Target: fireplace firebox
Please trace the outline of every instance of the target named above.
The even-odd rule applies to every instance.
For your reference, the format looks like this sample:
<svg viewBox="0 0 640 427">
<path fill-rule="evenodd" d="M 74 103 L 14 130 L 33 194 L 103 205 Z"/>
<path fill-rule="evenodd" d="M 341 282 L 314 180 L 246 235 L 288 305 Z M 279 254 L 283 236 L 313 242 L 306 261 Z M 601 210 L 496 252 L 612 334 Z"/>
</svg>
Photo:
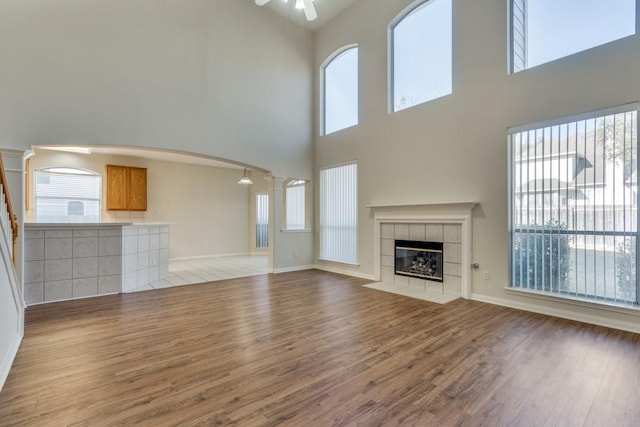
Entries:
<svg viewBox="0 0 640 427">
<path fill-rule="evenodd" d="M 395 274 L 440 282 L 443 282 L 443 243 L 437 242 L 414 241 L 404 240 L 395 240 Z"/>
</svg>

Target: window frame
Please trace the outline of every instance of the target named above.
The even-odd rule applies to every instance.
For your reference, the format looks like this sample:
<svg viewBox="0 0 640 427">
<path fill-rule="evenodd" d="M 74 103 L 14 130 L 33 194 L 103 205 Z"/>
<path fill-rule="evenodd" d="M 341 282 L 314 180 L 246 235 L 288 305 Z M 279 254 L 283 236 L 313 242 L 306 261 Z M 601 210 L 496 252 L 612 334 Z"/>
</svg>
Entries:
<svg viewBox="0 0 640 427">
<path fill-rule="evenodd" d="M 319 85 L 320 97 L 319 95 L 320 105 L 319 111 L 320 115 L 319 120 L 319 130 L 320 136 L 326 136 L 357 125 L 359 124 L 359 96 L 360 92 L 359 57 L 359 45 L 356 43 L 352 43 L 341 47 L 328 56 L 323 62 L 320 67 L 320 80 Z M 326 97 L 326 68 L 330 66 L 333 61 L 344 54 L 353 49 L 355 49 L 358 60 L 357 75 L 357 96 L 356 100 L 357 110 L 357 119 L 355 124 L 339 129 L 327 133 L 326 128 L 326 110 L 327 106 Z"/>
<path fill-rule="evenodd" d="M 402 109 L 395 110 L 395 55 L 394 48 L 395 40 L 394 33 L 395 29 L 403 20 L 417 9 L 433 1 L 439 0 L 415 0 L 402 10 L 389 24 L 387 28 L 387 72 L 388 80 L 387 84 L 388 114 L 392 114 L 418 106 L 453 94 L 453 32 L 453 22 L 454 18 L 453 7 L 453 0 L 446 0 L 451 2 L 452 9 L 451 18 L 452 22 L 451 41 L 452 45 L 451 52 L 451 92 Z"/>
<path fill-rule="evenodd" d="M 640 166 L 640 142 L 638 138 L 640 130 L 640 103 L 635 102 L 618 106 L 596 110 L 590 112 L 514 127 L 508 128 L 508 255 L 508 291 L 549 298 L 565 302 L 573 301 L 605 307 L 640 308 L 640 263 L 637 258 L 640 253 L 640 215 L 636 214 L 635 248 L 636 258 L 635 272 L 636 276 L 636 301 L 632 303 L 618 301 L 617 295 L 612 298 L 608 296 L 582 294 L 575 292 L 531 289 L 523 286 L 517 286 L 514 282 L 514 235 L 516 228 L 514 224 L 514 214 L 516 194 L 515 190 L 514 169 L 515 162 L 512 136 L 519 133 L 605 117 L 618 114 L 632 112 L 636 113 L 636 127 L 631 129 L 631 133 L 635 132 L 636 142 L 636 158 L 635 162 L 636 174 Z M 595 237 L 602 236 L 616 235 L 617 231 L 613 230 L 601 230 L 591 229 L 582 231 L 582 235 Z M 638 201 L 633 199 L 627 202 L 634 206 L 638 211 Z M 635 182 L 635 195 L 640 190 L 640 186 Z M 534 228 L 537 226 L 527 225 L 522 227 Z M 571 237 L 577 234 L 566 233 Z M 624 233 L 629 234 L 634 233 L 626 231 Z M 605 167 L 606 163 L 599 166 Z"/>
<path fill-rule="evenodd" d="M 520 0 L 507 0 L 507 34 L 508 38 L 507 49 L 508 49 L 507 56 L 508 60 L 507 67 L 507 71 L 509 75 L 514 74 L 551 63 L 568 57 L 588 51 L 595 48 L 619 41 L 625 38 L 636 36 L 640 33 L 640 0 L 635 0 L 635 29 L 634 33 L 620 38 L 615 39 L 581 50 L 541 63 L 531 67 L 527 65 L 527 56 L 526 51 L 523 59 L 524 65 L 523 69 L 516 70 L 514 66 L 514 58 L 515 54 L 514 49 L 514 24 L 513 26 L 514 1 L 522 1 Z M 527 49 L 528 41 L 528 31 L 525 21 L 524 36 L 524 48 Z M 526 10 L 528 7 L 528 0 L 524 0 Z"/>
<path fill-rule="evenodd" d="M 306 218 L 307 181 L 292 179 L 284 183 L 284 226 L 282 231 L 304 231 L 308 229 Z M 290 196 L 288 191 L 293 188 L 302 188 L 302 198 L 301 202 L 302 220 L 302 227 L 291 227 L 290 221 L 289 202 Z"/>
<path fill-rule="evenodd" d="M 358 245 L 359 233 L 359 222 L 358 218 L 359 214 L 359 186 L 358 182 L 359 170 L 357 161 L 353 161 L 343 163 L 325 166 L 321 167 L 319 170 L 319 177 L 318 181 L 319 189 L 319 212 L 318 219 L 319 223 L 318 232 L 319 233 L 318 244 L 319 253 L 318 258 L 320 261 L 355 266 L 359 266 L 359 249 Z M 355 256 L 353 262 L 345 260 L 332 259 L 323 257 L 323 243 L 322 239 L 323 233 L 323 203 L 322 196 L 323 192 L 322 185 L 322 172 L 330 169 L 334 169 L 347 166 L 355 166 L 355 202 L 355 218 L 354 229 L 355 239 L 354 244 Z"/>
</svg>

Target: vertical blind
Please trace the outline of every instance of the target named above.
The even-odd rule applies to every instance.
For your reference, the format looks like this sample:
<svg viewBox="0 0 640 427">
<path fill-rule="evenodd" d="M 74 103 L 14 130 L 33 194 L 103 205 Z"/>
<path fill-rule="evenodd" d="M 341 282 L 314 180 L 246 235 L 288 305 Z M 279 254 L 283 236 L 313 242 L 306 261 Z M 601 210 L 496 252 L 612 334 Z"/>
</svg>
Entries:
<svg viewBox="0 0 640 427">
<path fill-rule="evenodd" d="M 289 230 L 301 230 L 305 229 L 305 181 L 295 181 L 287 185 L 285 195 L 285 205 L 286 203 L 285 215 L 286 219 L 285 228 Z"/>
<path fill-rule="evenodd" d="M 341 166 L 322 169 L 320 173 L 320 259 L 331 261 L 353 264 L 357 264 L 357 164 L 350 164 Z"/>
<path fill-rule="evenodd" d="M 256 194 L 256 248 L 268 248 L 268 235 L 269 213 L 269 196 L 265 194 Z"/>
<path fill-rule="evenodd" d="M 35 171 L 35 204 L 36 222 L 43 223 L 100 223 L 101 176 L 81 170 L 66 168 L 53 168 Z"/>
<path fill-rule="evenodd" d="M 611 303 L 634 304 L 638 302 L 636 257 L 638 223 L 637 208 L 638 187 L 637 182 L 637 104 L 539 127 L 511 132 L 511 220 L 511 263 L 513 287 L 553 293 L 558 295 L 592 299 Z"/>
</svg>

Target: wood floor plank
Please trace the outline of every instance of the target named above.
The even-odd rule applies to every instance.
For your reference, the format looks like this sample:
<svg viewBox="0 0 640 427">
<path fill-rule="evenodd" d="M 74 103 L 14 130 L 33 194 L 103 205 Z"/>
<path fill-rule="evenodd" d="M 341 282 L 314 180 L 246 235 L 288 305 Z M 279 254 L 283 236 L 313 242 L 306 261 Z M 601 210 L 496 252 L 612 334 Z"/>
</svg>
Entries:
<svg viewBox="0 0 640 427">
<path fill-rule="evenodd" d="M 363 288 L 364 280 L 314 270 L 276 275 L 266 275 L 184 287 L 42 305 L 27 309 L 24 339 L 0 398 L 0 426 L 228 425 L 241 426 L 371 426 L 516 426 L 545 425 L 636 426 L 640 418 L 637 391 L 640 387 L 640 336 L 633 334 L 460 299 L 443 305 Z"/>
</svg>

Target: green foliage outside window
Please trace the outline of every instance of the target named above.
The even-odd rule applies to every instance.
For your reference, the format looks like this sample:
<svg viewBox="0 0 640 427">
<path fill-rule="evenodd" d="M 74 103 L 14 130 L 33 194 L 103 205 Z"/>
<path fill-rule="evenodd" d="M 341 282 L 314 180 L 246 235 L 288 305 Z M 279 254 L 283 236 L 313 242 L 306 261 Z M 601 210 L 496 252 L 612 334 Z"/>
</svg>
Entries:
<svg viewBox="0 0 640 427">
<path fill-rule="evenodd" d="M 515 232 L 513 236 L 513 266 L 514 286 L 519 287 L 544 291 L 564 291 L 568 290 L 571 265 L 569 246 L 569 236 L 558 232 L 566 229 L 565 225 L 556 221 L 551 221 L 543 226 L 531 226 L 527 228 L 527 232 Z"/>
</svg>

